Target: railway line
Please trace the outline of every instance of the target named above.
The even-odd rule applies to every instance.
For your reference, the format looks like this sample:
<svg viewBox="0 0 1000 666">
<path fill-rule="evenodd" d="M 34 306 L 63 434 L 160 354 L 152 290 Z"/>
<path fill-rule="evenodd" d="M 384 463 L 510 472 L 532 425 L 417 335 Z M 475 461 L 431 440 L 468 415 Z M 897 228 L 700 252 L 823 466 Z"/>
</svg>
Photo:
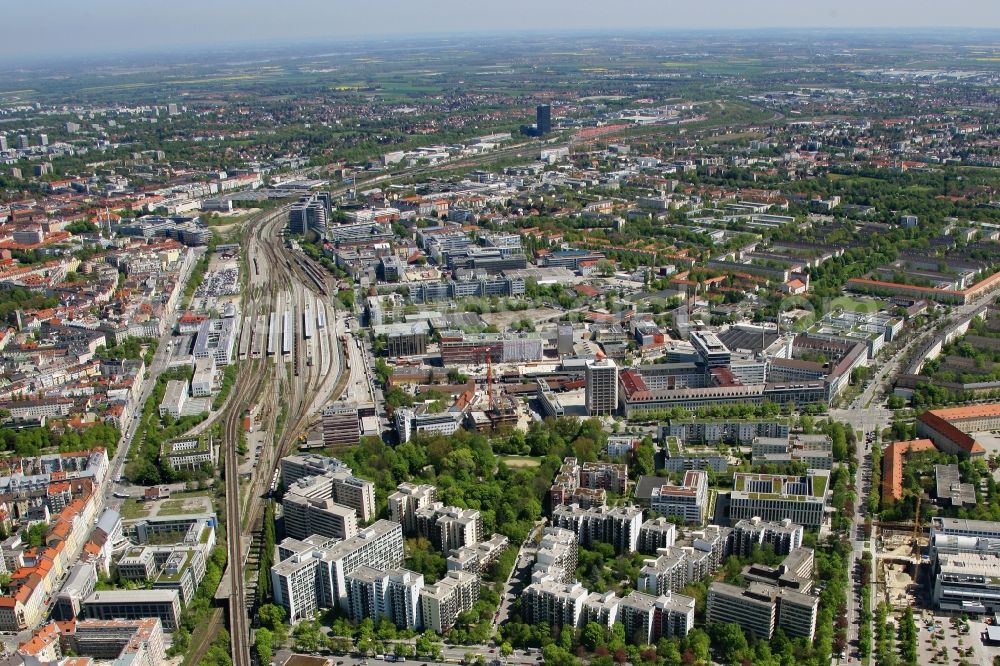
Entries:
<svg viewBox="0 0 1000 666">
<path fill-rule="evenodd" d="M 234 666 L 250 666 L 250 624 L 247 611 L 253 606 L 243 579 L 249 537 L 260 529 L 267 494 L 281 457 L 292 451 L 299 435 L 309 424 L 312 417 L 324 404 L 340 395 L 347 386 L 344 358 L 336 341 L 337 330 L 342 328 L 335 305 L 330 300 L 334 280 L 320 265 L 285 248 L 278 238 L 287 221 L 287 209 L 277 209 L 249 222 L 246 247 L 252 269 L 249 288 L 245 292 L 239 354 L 243 361 L 232 396 L 223 413 L 225 458 L 226 510 L 230 566 L 228 570 L 230 590 L 228 621 Z M 280 411 L 285 410 L 284 428 L 269 448 L 265 446 L 247 485 L 240 482 L 238 449 L 243 427 L 243 416 L 255 406 L 266 430 L 273 432 Z M 290 327 L 284 327 L 285 311 L 290 312 Z"/>
<path fill-rule="evenodd" d="M 338 398 L 347 389 L 352 377 L 349 349 L 345 350 L 339 339 L 348 333 L 347 324 L 335 304 L 336 284 L 332 276 L 315 260 L 285 247 L 280 233 L 287 224 L 287 206 L 263 213 L 246 223 L 245 248 L 249 278 L 244 297 L 239 357 L 243 360 L 230 401 L 224 409 L 224 432 L 227 535 L 229 554 L 229 621 L 233 666 L 251 666 L 247 590 L 244 581 L 247 536 L 259 531 L 267 497 L 274 480 L 280 458 L 292 452 L 300 436 L 323 405 Z M 280 413 L 285 414 L 282 430 L 269 447 L 265 445 L 247 486 L 241 496 L 238 447 L 242 433 L 244 415 L 255 405 L 265 431 L 274 432 Z M 292 312 L 293 341 L 287 355 L 283 353 L 285 345 L 279 342 L 285 308 Z M 469 164 L 492 161 L 525 149 L 524 144 L 481 158 L 468 159 Z M 406 175 L 419 176 L 454 167 L 449 165 L 416 168 Z M 311 327 L 302 316 L 310 308 L 316 325 Z M 383 174 L 365 182 L 370 185 L 390 177 Z"/>
<path fill-rule="evenodd" d="M 251 664 L 246 592 L 242 574 L 244 569 L 243 531 L 241 527 L 241 512 L 238 445 L 242 427 L 242 418 L 247 398 L 256 394 L 264 378 L 263 373 L 247 372 L 245 366 L 238 376 L 234 391 L 235 400 L 227 408 L 224 424 L 227 541 L 231 590 L 229 602 L 229 624 L 231 639 L 233 666 L 247 666 Z"/>
</svg>

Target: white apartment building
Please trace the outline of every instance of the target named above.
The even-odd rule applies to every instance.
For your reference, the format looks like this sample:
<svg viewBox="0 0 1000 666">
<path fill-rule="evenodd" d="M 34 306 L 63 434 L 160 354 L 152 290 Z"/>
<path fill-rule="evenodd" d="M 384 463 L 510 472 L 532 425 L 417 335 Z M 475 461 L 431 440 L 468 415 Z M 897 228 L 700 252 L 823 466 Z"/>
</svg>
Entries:
<svg viewBox="0 0 1000 666">
<path fill-rule="evenodd" d="M 650 509 L 665 516 L 677 516 L 688 522 L 700 524 L 704 522 L 708 495 L 708 477 L 706 472 L 702 470 L 687 470 L 682 485 L 665 484 L 652 489 L 650 500 Z"/>
<path fill-rule="evenodd" d="M 587 546 L 595 542 L 604 542 L 613 545 L 617 553 L 633 552 L 637 549 L 639 530 L 643 520 L 642 508 L 629 505 L 610 508 L 603 506 L 599 506 L 583 509 L 577 504 L 555 506 L 552 515 L 552 526 L 573 530 L 577 537 L 578 543 Z"/>
<path fill-rule="evenodd" d="M 424 577 L 420 574 L 404 569 L 395 569 L 383 570 L 362 566 L 346 577 L 348 601 L 348 611 L 353 621 L 359 622 L 370 617 L 377 625 L 383 616 L 400 628 L 418 630 L 423 628 L 420 594 L 424 584 Z"/>
<path fill-rule="evenodd" d="M 397 485 L 397 491 L 388 497 L 388 505 L 390 520 L 401 524 L 405 534 L 413 534 L 417 532 L 416 511 L 432 504 L 436 497 L 436 489 L 433 485 L 425 484 L 414 484 L 405 482 Z"/>
<path fill-rule="evenodd" d="M 585 601 L 589 593 L 578 581 L 560 582 L 544 574 L 540 575 L 535 574 L 533 578 L 533 582 L 524 589 L 522 596 L 522 606 L 527 624 L 540 624 L 552 627 L 568 627 L 575 628 L 580 626 Z"/>
<path fill-rule="evenodd" d="M 588 415 L 593 416 L 609 416 L 616 411 L 618 400 L 618 368 L 613 360 L 605 358 L 599 360 L 589 361 L 586 366 L 585 377 L 586 381 L 585 392 L 585 403 Z"/>
<path fill-rule="evenodd" d="M 296 539 L 304 539 L 312 534 L 328 538 L 349 539 L 358 533 L 357 513 L 353 508 L 338 504 L 331 499 L 308 498 L 293 493 L 289 493 L 284 496 L 282 503 L 286 536 Z"/>
<path fill-rule="evenodd" d="M 769 521 L 778 521 L 786 519 L 809 528 L 822 526 L 829 489 L 830 472 L 826 470 L 811 470 L 804 476 L 790 476 L 744 473 L 735 473 L 734 478 L 734 488 L 730 495 L 730 516 L 732 520 L 750 519 L 756 517 Z"/>
<path fill-rule="evenodd" d="M 624 626 L 626 640 L 634 644 L 653 644 L 661 638 L 684 637 L 694 627 L 695 599 L 681 594 L 669 593 L 656 596 L 633 591 L 621 600 L 618 612 L 620 620 Z"/>
<path fill-rule="evenodd" d="M 400 524 L 385 520 L 379 520 L 352 537 L 342 541 L 313 536 L 301 541 L 286 538 L 279 546 L 279 562 L 271 567 L 272 585 L 276 604 L 285 608 L 291 623 L 310 618 L 317 609 L 339 607 L 348 610 L 347 576 L 363 566 L 379 569 L 393 569 L 401 566 L 403 559 L 403 536 Z"/>
<path fill-rule="evenodd" d="M 441 634 L 451 628 L 455 623 L 459 614 L 471 609 L 479 598 L 480 579 L 477 575 L 463 571 L 449 571 L 446 576 L 435 584 L 424 587 L 420 594 L 420 599 L 423 627 Z"/>
</svg>

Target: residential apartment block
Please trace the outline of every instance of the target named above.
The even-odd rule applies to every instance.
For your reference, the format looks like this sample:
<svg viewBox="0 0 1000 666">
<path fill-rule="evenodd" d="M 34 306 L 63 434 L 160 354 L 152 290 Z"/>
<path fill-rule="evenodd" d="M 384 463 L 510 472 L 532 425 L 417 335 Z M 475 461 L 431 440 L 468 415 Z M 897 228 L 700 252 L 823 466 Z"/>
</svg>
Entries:
<svg viewBox="0 0 1000 666">
<path fill-rule="evenodd" d="M 759 517 L 755 517 L 748 520 L 739 520 L 730 533 L 730 553 L 743 558 L 748 558 L 755 547 L 762 547 L 766 544 L 771 544 L 776 555 L 786 555 L 794 549 L 801 546 L 804 530 L 802 526 L 795 524 L 788 518 L 777 522 L 764 521 Z"/>
<path fill-rule="evenodd" d="M 617 553 L 635 552 L 638 542 L 639 529 L 642 523 L 642 509 L 635 506 L 624 506 L 609 508 L 601 506 L 585 509 L 575 504 L 557 506 L 553 511 L 552 522 L 554 526 L 572 530 L 577 535 L 578 543 L 587 546 L 595 542 L 611 543 Z"/>
<path fill-rule="evenodd" d="M 358 534 L 357 512 L 352 508 L 339 504 L 328 498 L 323 499 L 306 497 L 293 493 L 287 493 L 282 500 L 285 534 L 289 537 L 302 540 L 311 535 L 316 535 L 329 538 L 348 539 Z"/>
<path fill-rule="evenodd" d="M 355 509 L 361 522 L 367 522 L 375 518 L 374 484 L 370 481 L 356 477 L 348 467 L 338 459 L 315 455 L 292 455 L 281 459 L 281 475 L 286 488 L 291 488 L 293 484 L 305 477 L 320 477 L 315 483 L 323 489 L 312 491 L 307 496 L 323 499 L 330 499 L 339 504 Z"/>
<path fill-rule="evenodd" d="M 688 522 L 699 524 L 704 523 L 708 497 L 708 477 L 706 471 L 696 470 L 687 470 L 681 485 L 664 484 L 653 488 L 650 497 L 650 506 L 651 510 L 665 516 L 674 516 L 679 517 Z"/>
<path fill-rule="evenodd" d="M 390 520 L 401 524 L 405 534 L 409 535 L 417 533 L 416 511 L 432 504 L 436 498 L 436 488 L 428 484 L 414 484 L 405 482 L 397 485 L 397 491 L 388 497 L 388 505 Z"/>
<path fill-rule="evenodd" d="M 707 620 L 708 624 L 721 623 L 736 623 L 746 632 L 764 640 L 771 640 L 776 627 L 781 627 L 788 636 L 814 639 L 819 598 L 814 596 L 755 582 L 744 588 L 714 581 L 709 589 L 707 608 Z"/>
<path fill-rule="evenodd" d="M 734 474 L 734 488 L 730 495 L 730 518 L 735 521 L 757 517 L 767 521 L 778 521 L 788 518 L 793 522 L 808 527 L 819 527 L 823 522 L 829 487 L 830 473 L 825 470 L 811 470 L 804 476 L 791 476 L 739 473 Z"/>
<path fill-rule="evenodd" d="M 462 571 L 449 571 L 446 576 L 433 585 L 425 586 L 420 594 L 420 601 L 423 626 L 438 633 L 443 633 L 452 627 L 461 613 L 470 610 L 475 604 L 479 597 L 480 581 L 477 575 Z"/>
<path fill-rule="evenodd" d="M 139 620 L 153 617 L 160 619 L 164 631 L 173 633 L 179 626 L 181 611 L 180 593 L 176 590 L 114 590 L 93 592 L 83 603 L 83 610 L 87 618 L 98 620 Z"/>
<path fill-rule="evenodd" d="M 301 541 L 287 538 L 278 545 L 279 562 L 271 567 L 271 580 L 276 604 L 285 608 L 291 623 L 311 617 L 317 609 L 339 607 L 347 610 L 348 602 L 346 576 L 363 566 L 384 570 L 400 568 L 403 558 L 403 537 L 401 525 L 390 521 L 381 520 L 359 531 L 357 535 L 342 541 L 313 536 Z"/>
<path fill-rule="evenodd" d="M 429 540 L 434 548 L 446 554 L 456 549 L 476 544 L 484 539 L 482 516 L 477 510 L 446 506 L 439 502 L 434 502 L 415 511 L 415 518 L 419 535 Z"/>
<path fill-rule="evenodd" d="M 348 601 L 348 612 L 352 620 L 359 622 L 369 618 L 377 624 L 384 617 L 401 629 L 419 630 L 423 628 L 420 594 L 424 584 L 424 575 L 398 568 L 385 570 L 362 566 L 345 577 Z"/>
</svg>

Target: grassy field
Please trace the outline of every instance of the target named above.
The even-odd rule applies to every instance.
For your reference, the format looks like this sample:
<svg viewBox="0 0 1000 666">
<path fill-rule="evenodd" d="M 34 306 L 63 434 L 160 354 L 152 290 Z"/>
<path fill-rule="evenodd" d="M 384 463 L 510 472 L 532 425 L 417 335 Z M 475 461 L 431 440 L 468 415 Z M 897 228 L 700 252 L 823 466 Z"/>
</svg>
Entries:
<svg viewBox="0 0 1000 666">
<path fill-rule="evenodd" d="M 157 515 L 162 516 L 178 515 L 188 513 L 210 510 L 211 506 L 211 502 L 208 491 L 196 491 L 179 495 L 175 495 L 171 499 L 163 500 L 159 506 Z"/>
<path fill-rule="evenodd" d="M 514 468 L 519 468 L 536 467 L 540 466 L 541 462 L 540 458 L 536 458 L 528 456 L 502 456 L 501 459 L 507 466 Z"/>
<path fill-rule="evenodd" d="M 151 511 L 145 508 L 145 502 L 129 499 L 124 502 L 122 506 L 121 513 L 124 520 L 135 520 L 147 517 L 150 515 Z"/>
<path fill-rule="evenodd" d="M 838 297 L 830 302 L 831 309 L 840 309 L 853 312 L 876 312 L 880 310 L 882 306 L 880 302 L 873 299 L 863 298 L 854 298 L 843 296 L 845 297 Z"/>
</svg>

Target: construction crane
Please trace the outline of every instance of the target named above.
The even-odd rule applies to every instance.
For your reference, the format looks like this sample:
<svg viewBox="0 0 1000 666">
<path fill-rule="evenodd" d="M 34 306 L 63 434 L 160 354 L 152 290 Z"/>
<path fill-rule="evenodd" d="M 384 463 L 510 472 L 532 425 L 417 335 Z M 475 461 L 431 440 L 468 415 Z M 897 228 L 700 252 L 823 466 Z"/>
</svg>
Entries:
<svg viewBox="0 0 1000 666">
<path fill-rule="evenodd" d="M 492 354 L 490 351 L 487 351 L 486 359 L 487 369 L 487 374 L 486 378 L 487 386 L 487 403 L 490 410 L 495 409 L 494 395 L 493 390 Z"/>
</svg>

